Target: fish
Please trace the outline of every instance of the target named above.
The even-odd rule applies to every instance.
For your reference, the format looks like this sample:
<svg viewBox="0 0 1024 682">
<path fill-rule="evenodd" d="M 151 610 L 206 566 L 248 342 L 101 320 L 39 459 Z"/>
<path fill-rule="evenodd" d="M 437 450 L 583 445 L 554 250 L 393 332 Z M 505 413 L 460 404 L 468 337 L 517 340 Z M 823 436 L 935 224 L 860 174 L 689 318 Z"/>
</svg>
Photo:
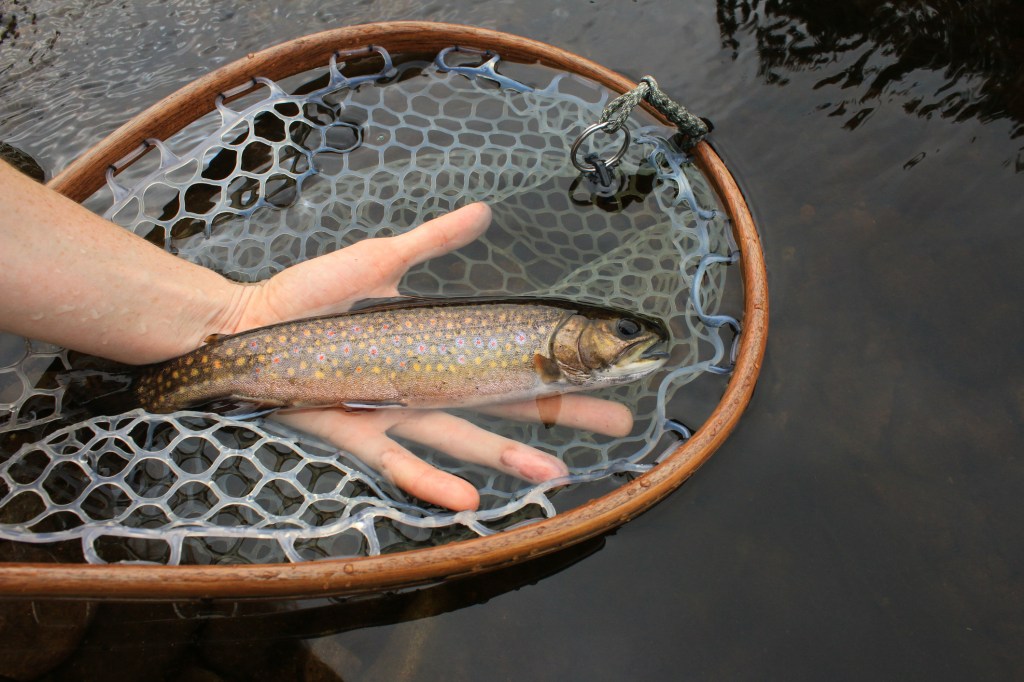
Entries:
<svg viewBox="0 0 1024 682">
<path fill-rule="evenodd" d="M 422 299 L 401 297 L 338 314 L 284 322 L 235 334 L 210 336 L 198 349 L 165 362 L 144 366 L 77 370 L 66 384 L 73 401 L 93 413 L 118 414 L 137 408 L 156 414 L 190 410 L 235 414 L 334 406 L 350 410 L 393 408 L 458 408 L 525 400 L 631 382 L 648 375 L 666 364 L 669 333 L 663 321 L 643 314 L 552 298 L 486 299 Z"/>
</svg>

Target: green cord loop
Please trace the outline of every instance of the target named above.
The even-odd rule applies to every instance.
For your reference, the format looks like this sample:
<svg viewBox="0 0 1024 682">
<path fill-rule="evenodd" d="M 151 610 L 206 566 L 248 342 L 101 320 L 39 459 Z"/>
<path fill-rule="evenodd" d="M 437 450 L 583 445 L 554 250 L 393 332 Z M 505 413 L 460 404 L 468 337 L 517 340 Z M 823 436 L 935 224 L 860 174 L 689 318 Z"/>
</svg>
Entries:
<svg viewBox="0 0 1024 682">
<path fill-rule="evenodd" d="M 644 76 L 635 88 L 610 102 L 603 111 L 599 122 L 605 124 L 603 130 L 607 133 L 613 133 L 622 127 L 631 112 L 641 101 L 645 100 L 677 127 L 680 133 L 687 137 L 687 147 L 692 147 L 701 141 L 711 130 L 710 122 L 689 112 L 686 108 L 675 102 L 659 88 L 654 78 L 650 76 Z"/>
</svg>

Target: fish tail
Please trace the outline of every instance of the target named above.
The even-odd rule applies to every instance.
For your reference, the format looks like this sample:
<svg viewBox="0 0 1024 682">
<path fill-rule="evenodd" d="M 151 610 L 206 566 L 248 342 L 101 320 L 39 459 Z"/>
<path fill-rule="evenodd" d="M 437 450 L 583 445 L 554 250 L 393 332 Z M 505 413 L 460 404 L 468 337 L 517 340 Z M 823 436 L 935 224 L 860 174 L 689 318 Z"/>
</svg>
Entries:
<svg viewBox="0 0 1024 682">
<path fill-rule="evenodd" d="M 141 406 L 135 387 L 141 375 L 140 368 L 133 366 L 95 358 L 89 358 L 87 362 L 59 376 L 57 381 L 64 388 L 63 409 L 67 414 L 96 416 L 105 415 L 115 415 L 130 411 Z"/>
</svg>

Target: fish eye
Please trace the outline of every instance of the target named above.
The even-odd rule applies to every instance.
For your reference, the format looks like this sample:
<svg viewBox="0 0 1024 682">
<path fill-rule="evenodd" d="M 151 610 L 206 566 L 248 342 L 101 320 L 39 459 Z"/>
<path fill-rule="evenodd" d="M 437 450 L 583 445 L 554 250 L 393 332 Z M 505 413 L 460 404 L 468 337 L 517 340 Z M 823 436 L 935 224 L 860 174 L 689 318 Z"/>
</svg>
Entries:
<svg viewBox="0 0 1024 682">
<path fill-rule="evenodd" d="M 616 326 L 616 334 L 623 339 L 630 339 L 639 335 L 642 329 L 641 325 L 635 320 L 627 318 L 622 318 L 617 321 Z"/>
</svg>

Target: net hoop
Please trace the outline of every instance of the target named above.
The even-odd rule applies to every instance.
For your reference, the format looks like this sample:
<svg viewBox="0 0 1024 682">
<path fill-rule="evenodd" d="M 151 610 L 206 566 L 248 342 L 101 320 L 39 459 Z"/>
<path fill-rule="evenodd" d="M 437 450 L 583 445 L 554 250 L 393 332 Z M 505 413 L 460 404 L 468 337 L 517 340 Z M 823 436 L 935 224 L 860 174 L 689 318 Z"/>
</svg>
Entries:
<svg viewBox="0 0 1024 682">
<path fill-rule="evenodd" d="M 330 559 L 300 563 L 220 566 L 184 565 L 177 566 L 13 563 L 0 564 L 0 595 L 113 599 L 181 599 L 347 595 L 401 588 L 494 570 L 558 550 L 612 530 L 656 504 L 691 476 L 727 439 L 751 398 L 764 356 L 768 326 L 767 274 L 760 242 L 750 211 L 735 181 L 721 159 L 705 141 L 693 148 L 694 159 L 720 196 L 730 219 L 739 250 L 744 295 L 743 328 L 733 373 L 720 402 L 702 427 L 654 468 L 618 488 L 579 507 L 533 524 L 493 535 L 430 548 L 362 558 Z M 275 80 L 320 66 L 336 52 L 378 44 L 393 53 L 416 54 L 436 51 L 452 45 L 499 52 L 508 60 L 538 63 L 589 78 L 616 92 L 625 92 L 636 86 L 628 79 L 586 59 L 544 43 L 482 28 L 427 22 L 389 22 L 334 29 L 282 43 L 219 68 L 151 106 L 78 158 L 48 184 L 51 188 L 80 203 L 104 184 L 106 170 L 151 138 L 164 139 L 213 109 L 216 97 L 260 75 Z"/>
</svg>

